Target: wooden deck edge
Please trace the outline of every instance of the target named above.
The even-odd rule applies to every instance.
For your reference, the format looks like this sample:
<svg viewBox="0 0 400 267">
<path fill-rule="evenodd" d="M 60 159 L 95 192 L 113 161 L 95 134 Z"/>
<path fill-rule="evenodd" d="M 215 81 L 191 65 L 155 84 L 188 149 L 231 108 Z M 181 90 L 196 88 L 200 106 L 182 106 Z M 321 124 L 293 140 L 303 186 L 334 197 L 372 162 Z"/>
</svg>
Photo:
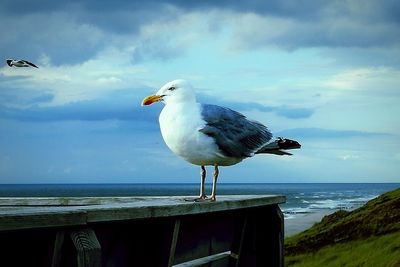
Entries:
<svg viewBox="0 0 400 267">
<path fill-rule="evenodd" d="M 37 199 L 32 199 L 35 206 L 25 205 L 20 206 L 21 202 L 17 202 L 16 206 L 0 206 L 0 231 L 36 228 L 82 225 L 93 223 L 118 221 L 129 220 L 137 220 L 151 218 L 160 218 L 182 216 L 243 209 L 279 204 L 284 203 L 286 199 L 284 196 L 276 195 L 271 196 L 267 195 L 242 195 L 240 196 L 222 196 L 214 202 L 190 202 L 184 201 L 184 197 L 174 197 L 116 198 L 128 202 L 115 202 L 104 204 L 94 204 L 75 206 L 46 206 L 36 205 L 43 200 Z M 83 198 L 89 201 L 87 203 L 94 203 L 90 198 Z M 107 200 L 107 198 L 102 198 L 101 201 Z M 50 201 L 46 197 L 46 201 Z"/>
<path fill-rule="evenodd" d="M 37 206 L 39 207 L 44 206 L 49 207 L 56 206 L 54 207 L 63 206 L 88 206 L 97 205 L 120 204 L 127 204 L 137 202 L 156 201 L 171 200 L 180 201 L 184 201 L 188 202 L 187 199 L 196 198 L 195 196 L 121 196 L 116 197 L 110 196 L 105 197 L 0 197 L 0 207 L 12 207 L 16 206 L 25 207 L 33 207 Z M 256 198 L 273 197 L 281 195 L 221 195 L 222 201 L 226 201 L 225 198 L 246 197 Z"/>
</svg>

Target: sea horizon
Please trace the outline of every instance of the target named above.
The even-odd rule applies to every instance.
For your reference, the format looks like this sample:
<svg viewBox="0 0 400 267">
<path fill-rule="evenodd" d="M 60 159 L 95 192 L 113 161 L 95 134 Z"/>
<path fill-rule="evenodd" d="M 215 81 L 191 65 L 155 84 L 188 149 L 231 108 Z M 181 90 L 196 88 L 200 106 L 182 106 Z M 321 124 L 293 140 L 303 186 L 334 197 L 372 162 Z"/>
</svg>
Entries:
<svg viewBox="0 0 400 267">
<path fill-rule="evenodd" d="M 90 184 L 88 185 L 95 184 L 200 184 L 196 182 L 75 182 L 71 183 L 61 182 L 60 183 L 56 182 L 47 182 L 39 183 L 0 183 L 0 185 L 38 185 L 60 185 L 67 184 L 65 185 L 74 184 Z M 226 182 L 220 181 L 222 182 L 218 182 L 218 185 L 223 184 L 399 184 L 400 186 L 400 182 Z M 206 182 L 207 184 L 211 184 L 211 182 Z"/>
</svg>

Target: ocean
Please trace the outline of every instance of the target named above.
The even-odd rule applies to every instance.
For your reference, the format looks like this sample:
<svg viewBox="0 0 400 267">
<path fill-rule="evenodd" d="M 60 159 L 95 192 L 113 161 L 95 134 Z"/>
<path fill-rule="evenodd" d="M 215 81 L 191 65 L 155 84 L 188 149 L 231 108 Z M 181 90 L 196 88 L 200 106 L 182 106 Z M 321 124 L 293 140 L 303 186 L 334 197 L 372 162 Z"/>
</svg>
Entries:
<svg viewBox="0 0 400 267">
<path fill-rule="evenodd" d="M 400 183 L 218 183 L 217 195 L 267 195 L 274 194 L 285 195 L 287 198 L 287 202 L 280 205 L 286 219 L 292 219 L 298 216 L 313 213 L 329 213 L 339 209 L 352 210 L 361 206 L 370 200 L 386 192 L 400 187 Z M 199 184 L 183 183 L 171 183 L 167 184 L 159 183 L 153 184 L 4 184 L 0 185 L 0 197 L 25 197 L 92 196 L 193 196 L 198 194 Z M 206 192 L 210 192 L 211 187 L 208 183 Z"/>
</svg>

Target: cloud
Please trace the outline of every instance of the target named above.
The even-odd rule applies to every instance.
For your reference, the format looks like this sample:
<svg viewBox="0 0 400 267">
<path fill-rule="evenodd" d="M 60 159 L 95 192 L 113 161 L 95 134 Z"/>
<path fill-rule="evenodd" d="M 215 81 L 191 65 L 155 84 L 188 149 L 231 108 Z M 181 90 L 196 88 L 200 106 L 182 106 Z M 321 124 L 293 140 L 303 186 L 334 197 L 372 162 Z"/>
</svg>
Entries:
<svg viewBox="0 0 400 267">
<path fill-rule="evenodd" d="M 72 102 L 60 105 L 52 106 L 42 106 L 39 104 L 50 102 L 54 97 L 52 93 L 22 90 L 17 90 L 12 93 L 0 92 L 0 103 L 13 103 L 12 107 L 4 105 L 0 105 L 0 118 L 24 121 L 31 121 L 35 122 L 76 120 L 89 121 L 115 120 L 132 121 L 147 121 L 157 123 L 159 113 L 163 105 L 156 105 L 149 107 L 141 107 L 140 102 L 146 96 L 145 91 L 139 94 L 128 89 L 123 90 L 117 90 L 95 99 Z M 293 108 L 284 106 L 278 107 L 270 107 L 255 103 L 246 103 L 223 101 L 212 101 L 209 97 L 205 97 L 211 101 L 201 101 L 204 97 L 200 97 L 200 101 L 205 103 L 209 102 L 231 108 L 240 111 L 258 110 L 264 112 L 273 112 L 280 116 L 292 119 L 302 119 L 310 117 L 313 113 L 313 110 L 305 108 Z"/>
<path fill-rule="evenodd" d="M 205 39 L 210 38 L 224 41 L 224 50 L 236 53 L 243 51 L 251 51 L 255 49 L 276 48 L 292 51 L 296 49 L 317 47 L 328 48 L 354 47 L 359 48 L 370 48 L 383 47 L 388 48 L 400 45 L 400 21 L 395 20 L 392 16 L 388 18 L 391 13 L 392 4 L 384 5 L 377 1 L 366 4 L 356 1 L 350 1 L 345 4 L 331 3 L 319 4 L 309 1 L 294 4 L 287 1 L 263 5 L 259 1 L 243 4 L 232 3 L 216 4 L 207 2 L 200 5 L 192 4 L 185 4 L 171 1 L 175 8 L 170 8 L 164 12 L 175 18 L 168 20 L 157 20 L 150 24 L 143 24 L 140 28 L 140 37 L 138 37 L 138 43 L 144 42 L 147 46 L 139 44 L 136 57 L 142 58 L 146 55 L 152 55 L 156 58 L 162 59 L 179 57 L 189 47 L 198 42 L 183 43 L 187 38 L 201 42 Z M 151 38 L 145 33 L 149 28 L 151 33 Z M 189 32 L 188 27 L 194 30 Z"/>
<path fill-rule="evenodd" d="M 386 47 L 400 44 L 400 32 L 399 21 L 394 11 L 400 9 L 400 4 L 392 2 L 369 1 L 365 3 L 357 0 L 342 2 L 333 2 L 315 3 L 315 1 L 303 1 L 294 3 L 290 1 L 251 1 L 244 3 L 228 1 L 178 1 L 149 1 L 145 3 L 134 1 L 116 1 L 111 4 L 103 1 L 68 2 L 51 3 L 47 1 L 32 5 L 26 1 L 5 1 L 0 18 L 0 31 L 7 37 L 0 40 L 0 51 L 9 57 L 18 57 L 36 60 L 43 54 L 49 55 L 54 65 L 76 64 L 94 57 L 101 51 L 111 46 L 133 47 L 131 58 L 136 62 L 151 58 L 162 60 L 180 57 L 188 47 L 200 42 L 209 35 L 213 38 L 213 34 L 218 33 L 229 39 L 225 48 L 250 50 L 268 47 L 276 47 L 290 50 L 306 47 Z M 22 11 L 21 6 L 27 7 Z"/>
<path fill-rule="evenodd" d="M 366 67 L 362 68 L 358 68 L 344 71 L 333 76 L 323 84 L 325 87 L 336 90 L 349 91 L 356 91 L 371 94 L 378 96 L 400 96 L 398 88 L 400 79 L 400 70 L 389 67 Z"/>
<path fill-rule="evenodd" d="M 199 102 L 203 103 L 207 103 L 214 104 L 230 108 L 241 112 L 245 111 L 256 110 L 263 112 L 273 112 L 279 116 L 284 117 L 290 119 L 302 119 L 309 118 L 314 112 L 314 110 L 310 108 L 303 108 L 291 107 L 286 105 L 278 106 L 269 106 L 254 102 L 242 102 L 236 101 L 224 100 L 213 98 L 207 95 L 199 94 L 198 96 Z"/>
<path fill-rule="evenodd" d="M 277 114 L 284 117 L 292 119 L 300 119 L 309 118 L 314 112 L 314 110 L 310 108 L 294 108 L 283 106 L 276 109 L 277 113 Z"/>
<path fill-rule="evenodd" d="M 347 155 L 343 155 L 339 156 L 339 158 L 345 161 L 348 160 L 356 160 L 360 159 L 360 156 L 358 155 L 345 154 Z"/>
<path fill-rule="evenodd" d="M 90 0 L 79 3 L 73 3 L 66 1 L 59 1 L 56 3 L 46 0 L 39 3 L 32 4 L 23 0 L 3 0 L 3 10 L 23 14 L 46 12 L 53 12 L 57 10 L 75 7 L 78 7 L 86 11 L 91 11 L 94 13 L 100 13 L 106 11 L 114 12 L 124 10 L 136 10 L 140 9 L 147 10 L 154 10 L 155 7 L 166 6 L 175 6 L 187 11 L 200 10 L 221 9 L 225 9 L 237 11 L 261 13 L 267 14 L 270 13 L 277 14 L 281 16 L 288 15 L 294 15 L 307 18 L 307 13 L 313 17 L 316 11 L 326 6 L 326 3 L 316 3 L 313 1 L 301 1 L 301 4 L 296 4 L 290 1 L 286 0 L 263 1 L 253 0 L 246 1 L 246 3 L 229 1 L 230 0 L 212 1 L 213 0 L 197 1 L 167 0 L 150 0 L 145 2 L 117 0 L 112 3 L 105 1 L 98 1 Z M 24 9 L 20 8 L 23 3 Z M 159 17 L 163 14 L 157 14 Z"/>
<path fill-rule="evenodd" d="M 0 31 L 8 37 L 0 40 L 0 50 L 8 57 L 24 58 L 35 61 L 44 54 L 49 57 L 54 65 L 72 65 L 89 60 L 94 57 L 100 52 L 111 47 L 122 49 L 130 48 L 129 59 L 139 62 L 148 58 L 154 58 L 163 60 L 180 56 L 187 41 L 191 38 L 188 29 L 192 27 L 194 35 L 201 36 L 199 32 L 194 30 L 195 26 L 191 20 L 192 14 L 188 14 L 168 3 L 149 5 L 126 1 L 122 1 L 112 4 L 93 2 L 71 4 L 67 2 L 59 5 L 51 5 L 40 10 L 40 5 L 27 11 L 21 14 L 12 3 L 5 4 L 9 12 L 4 12 L 0 19 Z M 200 15 L 194 22 L 199 25 Z M 20 16 L 18 20 L 12 19 L 16 16 Z M 182 31 L 187 31 L 183 35 Z"/>
<path fill-rule="evenodd" d="M 128 56 L 130 52 L 129 48 L 119 49 L 111 47 L 99 53 L 96 57 L 79 64 L 56 66 L 52 65 L 51 60 L 47 55 L 41 58 L 43 65 L 38 69 L 25 69 L 9 68 L 7 65 L 0 69 L 0 95 L 11 92 L 19 97 L 26 98 L 19 89 L 28 90 L 32 92 L 37 91 L 44 91 L 53 95 L 53 99 L 47 105 L 61 105 L 73 102 L 88 100 L 103 97 L 110 92 L 126 88 L 131 88 L 132 92 L 136 92 L 147 91 L 150 83 L 144 76 L 147 72 L 144 67 L 132 65 Z M 7 105 L 10 103 L 3 103 Z"/>
<path fill-rule="evenodd" d="M 330 59 L 337 65 L 344 65 L 348 67 L 357 68 L 365 68 L 366 66 L 371 67 L 379 68 L 383 66 L 394 68 L 398 68 L 399 64 L 399 58 L 394 56 L 399 50 L 399 45 L 388 46 L 384 47 L 378 45 L 374 47 L 337 47 L 330 49 L 328 48 L 320 51 L 321 58 Z"/>
<path fill-rule="evenodd" d="M 63 9 L 48 13 L 32 13 L 21 16 L 18 14 L 3 14 L 1 19 L 0 30 L 8 37 L 1 40 L 0 44 L 0 48 L 3 54 L 11 58 L 21 58 L 35 61 L 43 54 L 49 55 L 55 64 L 74 64 L 88 59 L 94 56 L 101 49 L 105 47 L 107 38 L 103 31 L 94 24 L 88 24 L 82 23 L 75 16 L 73 10 L 61 10 Z M 18 16 L 17 20 L 12 18 Z"/>
<path fill-rule="evenodd" d="M 48 93 L 40 94 L 36 92 L 31 93 L 29 97 L 25 95 L 26 99 L 24 102 L 32 105 L 20 107 L 8 107 L 4 105 L 0 105 L 0 118 L 4 119 L 22 121 L 41 122 L 64 121 L 99 121 L 112 120 L 149 122 L 151 124 L 156 126 L 158 121 L 158 114 L 160 111 L 160 106 L 148 108 L 140 107 L 141 99 L 145 96 L 144 92 L 139 94 L 128 89 L 114 91 L 100 98 L 89 100 L 73 102 L 61 105 L 53 106 L 40 106 L 39 103 L 50 101 L 54 96 Z M 0 93 L 0 99 L 8 97 Z M 22 101 L 19 98 L 14 96 L 18 101 Z M 26 93 L 26 91 L 22 91 L 18 93 Z"/>
<path fill-rule="evenodd" d="M 257 14 L 253 13 L 242 14 L 238 14 L 232 24 L 232 38 L 234 42 L 231 48 L 248 50 L 269 47 L 283 48 L 289 50 L 308 47 L 373 47 L 377 46 L 386 47 L 400 44 L 400 35 L 399 24 L 382 20 L 368 20 L 345 13 L 340 14 L 335 12 L 332 14 L 325 15 L 323 14 L 314 21 L 300 19 L 295 17 L 281 17 Z M 252 25 L 258 25 L 258 27 L 252 27 Z"/>
<path fill-rule="evenodd" d="M 6 106 L 17 107 L 25 107 L 45 103 L 50 103 L 54 98 L 53 94 L 45 90 L 41 90 L 33 91 L 28 89 L 22 88 L 10 88 L 12 89 L 0 88 L 0 107 L 5 108 Z"/>
</svg>

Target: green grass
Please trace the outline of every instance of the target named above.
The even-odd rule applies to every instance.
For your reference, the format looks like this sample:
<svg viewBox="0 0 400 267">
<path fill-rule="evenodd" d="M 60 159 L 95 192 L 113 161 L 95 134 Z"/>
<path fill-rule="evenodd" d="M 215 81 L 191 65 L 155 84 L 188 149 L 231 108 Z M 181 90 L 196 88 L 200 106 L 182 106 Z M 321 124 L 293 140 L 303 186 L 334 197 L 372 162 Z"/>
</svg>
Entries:
<svg viewBox="0 0 400 267">
<path fill-rule="evenodd" d="M 331 215 L 325 217 L 318 223 L 309 229 L 285 240 L 285 258 L 286 266 L 378 266 L 400 266 L 400 188 L 399 189 L 386 193 L 370 201 L 362 207 L 351 212 L 343 211 L 338 211 Z"/>
<path fill-rule="evenodd" d="M 382 236 L 376 236 L 362 240 L 352 241 L 331 246 L 327 246 L 314 253 L 308 253 L 285 257 L 285 266 L 296 267 L 318 267 L 322 266 L 326 267 L 341 266 L 363 266 L 380 267 L 378 266 L 391 267 L 400 266 L 400 231 Z"/>
</svg>

